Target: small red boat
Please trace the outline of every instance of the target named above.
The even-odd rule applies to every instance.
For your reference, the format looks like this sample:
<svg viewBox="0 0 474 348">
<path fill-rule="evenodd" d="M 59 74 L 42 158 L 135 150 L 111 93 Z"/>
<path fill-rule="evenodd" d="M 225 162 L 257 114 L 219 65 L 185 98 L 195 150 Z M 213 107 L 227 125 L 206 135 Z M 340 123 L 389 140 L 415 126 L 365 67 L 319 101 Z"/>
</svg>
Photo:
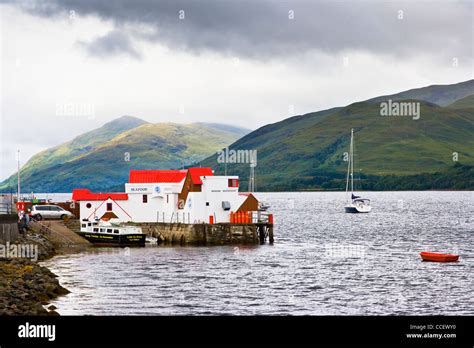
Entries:
<svg viewBox="0 0 474 348">
<path fill-rule="evenodd" d="M 423 261 L 440 262 L 454 262 L 458 261 L 459 257 L 459 255 L 449 254 L 438 253 L 428 252 L 421 252 L 420 255 L 423 260 Z"/>
</svg>

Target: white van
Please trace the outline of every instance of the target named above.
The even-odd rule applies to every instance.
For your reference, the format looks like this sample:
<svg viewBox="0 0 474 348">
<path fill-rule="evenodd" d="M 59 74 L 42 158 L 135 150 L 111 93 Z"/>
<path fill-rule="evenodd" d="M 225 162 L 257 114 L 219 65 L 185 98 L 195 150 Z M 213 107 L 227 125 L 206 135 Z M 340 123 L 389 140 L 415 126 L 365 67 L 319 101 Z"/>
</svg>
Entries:
<svg viewBox="0 0 474 348">
<path fill-rule="evenodd" d="M 59 206 L 53 205 L 33 205 L 31 212 L 31 216 L 38 220 L 47 219 L 64 219 L 67 217 L 73 217 L 74 215 L 70 212 L 66 210 Z"/>
</svg>

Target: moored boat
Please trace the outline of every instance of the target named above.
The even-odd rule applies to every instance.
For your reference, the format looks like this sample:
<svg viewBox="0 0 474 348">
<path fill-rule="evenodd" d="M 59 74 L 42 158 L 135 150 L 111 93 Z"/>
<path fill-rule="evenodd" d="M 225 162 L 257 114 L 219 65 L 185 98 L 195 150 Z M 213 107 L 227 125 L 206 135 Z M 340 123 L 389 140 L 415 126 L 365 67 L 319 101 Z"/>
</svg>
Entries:
<svg viewBox="0 0 474 348">
<path fill-rule="evenodd" d="M 349 184 L 350 182 L 350 195 L 347 203 L 345 207 L 345 213 L 369 213 L 371 210 L 370 200 L 361 197 L 354 194 L 354 139 L 353 128 L 351 131 L 351 136 L 349 153 L 348 162 L 348 167 L 346 183 L 346 194 L 349 194 Z"/>
<path fill-rule="evenodd" d="M 145 246 L 146 236 L 142 231 L 140 227 L 123 225 L 123 224 L 106 221 L 81 221 L 81 228 L 79 234 L 92 243 L 105 246 Z"/>
<path fill-rule="evenodd" d="M 454 262 L 458 261 L 459 257 L 459 255 L 449 254 L 440 253 L 428 252 L 420 252 L 420 255 L 423 261 L 440 262 Z"/>
</svg>

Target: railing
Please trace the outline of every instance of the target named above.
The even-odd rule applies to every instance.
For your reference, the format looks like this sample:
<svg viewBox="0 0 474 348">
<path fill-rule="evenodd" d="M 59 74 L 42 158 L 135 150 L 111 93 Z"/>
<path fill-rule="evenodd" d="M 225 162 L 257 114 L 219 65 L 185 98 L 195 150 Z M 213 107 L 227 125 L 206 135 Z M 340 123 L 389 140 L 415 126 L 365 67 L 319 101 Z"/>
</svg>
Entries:
<svg viewBox="0 0 474 348">
<path fill-rule="evenodd" d="M 245 212 L 230 212 L 230 223 L 258 224 L 273 224 L 273 215 L 265 211 L 247 211 Z M 175 212 L 169 213 L 161 212 L 157 212 L 156 221 L 158 223 L 182 223 L 186 224 L 199 223 L 203 223 L 201 222 L 194 220 L 192 223 L 191 216 L 189 212 Z M 218 223 L 216 214 L 214 213 L 211 215 L 209 215 L 208 223 L 213 224 Z"/>
<path fill-rule="evenodd" d="M 157 221 L 155 222 L 170 223 L 186 223 L 190 224 L 191 223 L 191 219 L 190 214 L 189 212 L 173 212 L 172 211 L 171 216 L 168 214 L 164 212 L 157 212 Z"/>
<path fill-rule="evenodd" d="M 263 211 L 248 211 L 244 212 L 230 212 L 230 223 L 235 223 L 240 224 L 238 223 L 249 224 L 273 224 L 273 214 Z"/>
<path fill-rule="evenodd" d="M 34 222 L 34 223 L 40 226 L 39 232 L 43 234 L 49 234 L 49 235 L 53 234 L 67 241 L 68 242 L 64 244 L 67 246 L 74 246 L 75 244 L 75 242 L 60 233 L 55 231 L 48 226 L 38 221 Z"/>
<path fill-rule="evenodd" d="M 13 207 L 12 203 L 5 202 L 1 202 L 3 203 L 0 203 L 0 214 L 11 214 L 15 211 L 13 211 Z"/>
</svg>

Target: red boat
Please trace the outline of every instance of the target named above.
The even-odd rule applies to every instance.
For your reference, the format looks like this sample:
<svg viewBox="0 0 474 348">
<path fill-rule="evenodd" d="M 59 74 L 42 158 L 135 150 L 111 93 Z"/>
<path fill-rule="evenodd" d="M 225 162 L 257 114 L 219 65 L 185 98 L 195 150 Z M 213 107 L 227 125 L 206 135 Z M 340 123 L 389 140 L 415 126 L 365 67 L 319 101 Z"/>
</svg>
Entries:
<svg viewBox="0 0 474 348">
<path fill-rule="evenodd" d="M 423 260 L 423 261 L 440 262 L 454 262 L 458 261 L 459 257 L 459 255 L 449 254 L 438 253 L 428 252 L 421 252 L 420 255 Z"/>
</svg>

